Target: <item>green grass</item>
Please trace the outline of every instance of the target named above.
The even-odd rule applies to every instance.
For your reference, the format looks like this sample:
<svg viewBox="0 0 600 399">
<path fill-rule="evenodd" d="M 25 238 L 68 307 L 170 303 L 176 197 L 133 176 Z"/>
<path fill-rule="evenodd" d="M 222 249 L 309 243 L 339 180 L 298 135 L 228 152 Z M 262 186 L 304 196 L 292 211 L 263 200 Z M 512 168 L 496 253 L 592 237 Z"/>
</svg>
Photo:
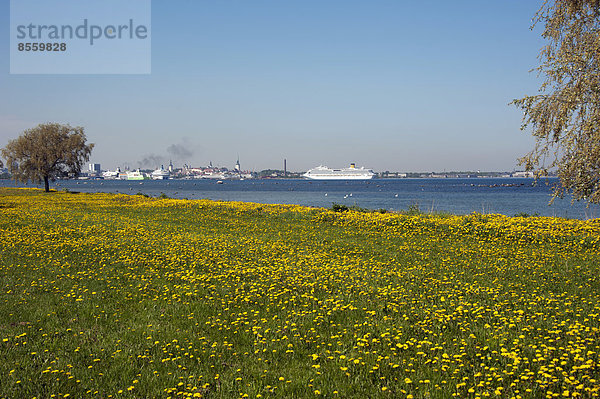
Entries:
<svg viewBox="0 0 600 399">
<path fill-rule="evenodd" d="M 2 189 L 0 199 L 0 397 L 195 397 L 410 397 L 418 398 L 598 396 L 599 376 L 600 296 L 599 287 L 600 223 L 536 217 L 507 218 L 495 215 L 425 215 L 416 209 L 403 215 L 347 209 L 325 210 L 298 207 L 147 198 L 141 195 L 129 196 Z"/>
</svg>

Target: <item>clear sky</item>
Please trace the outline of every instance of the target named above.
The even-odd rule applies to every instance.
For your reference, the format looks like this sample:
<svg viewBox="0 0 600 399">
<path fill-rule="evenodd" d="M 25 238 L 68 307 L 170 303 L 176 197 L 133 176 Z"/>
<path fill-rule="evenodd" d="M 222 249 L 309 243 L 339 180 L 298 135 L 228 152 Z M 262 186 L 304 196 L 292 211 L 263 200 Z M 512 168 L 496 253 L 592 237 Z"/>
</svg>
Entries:
<svg viewBox="0 0 600 399">
<path fill-rule="evenodd" d="M 520 131 L 522 111 L 508 104 L 512 99 L 537 92 L 541 79 L 529 71 L 538 65 L 537 56 L 543 43 L 539 29 L 530 31 L 531 20 L 542 0 L 465 1 L 341 0 L 187 0 L 152 0 L 152 72 L 148 75 L 9 75 L 9 0 L 0 0 L 1 55 L 0 60 L 0 148 L 27 128 L 49 121 L 83 126 L 90 141 L 96 144 L 91 161 L 102 164 L 103 169 L 121 166 L 154 168 L 171 157 L 176 167 L 185 162 L 193 166 L 218 165 L 232 168 L 238 156 L 244 170 L 282 169 L 285 157 L 290 171 L 302 171 L 321 164 L 335 168 L 352 163 L 379 171 L 510 170 L 517 168 L 516 159 L 534 146 L 529 132 Z"/>
</svg>

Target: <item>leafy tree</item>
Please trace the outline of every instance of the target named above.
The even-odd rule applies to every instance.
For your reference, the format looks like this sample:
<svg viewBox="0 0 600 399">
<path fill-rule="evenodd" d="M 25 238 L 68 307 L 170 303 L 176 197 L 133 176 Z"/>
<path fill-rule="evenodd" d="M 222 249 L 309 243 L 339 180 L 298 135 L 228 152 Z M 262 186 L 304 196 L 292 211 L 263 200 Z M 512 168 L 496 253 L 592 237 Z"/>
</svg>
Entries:
<svg viewBox="0 0 600 399">
<path fill-rule="evenodd" d="M 78 174 L 82 166 L 88 159 L 94 144 L 86 144 L 86 138 L 83 127 L 74 127 L 53 123 L 46 123 L 24 131 L 22 135 L 16 139 L 10 141 L 2 150 L 2 154 L 15 181 L 26 182 L 30 180 L 37 183 L 44 182 L 46 192 L 49 192 L 49 180 L 53 181 L 58 177 L 66 176 L 71 173 Z"/>
<path fill-rule="evenodd" d="M 549 169 L 556 169 L 560 180 L 554 191 L 555 197 L 570 192 L 575 200 L 584 199 L 591 203 L 600 203 L 600 0 L 546 0 L 535 16 L 532 28 L 539 24 L 544 24 L 543 36 L 548 42 L 541 50 L 539 57 L 540 65 L 536 71 L 546 78 L 540 88 L 540 94 L 517 99 L 511 102 L 524 110 L 522 130 L 531 127 L 536 143 L 534 149 L 519 161 L 528 170 L 535 170 L 538 177 L 547 175 Z"/>
</svg>

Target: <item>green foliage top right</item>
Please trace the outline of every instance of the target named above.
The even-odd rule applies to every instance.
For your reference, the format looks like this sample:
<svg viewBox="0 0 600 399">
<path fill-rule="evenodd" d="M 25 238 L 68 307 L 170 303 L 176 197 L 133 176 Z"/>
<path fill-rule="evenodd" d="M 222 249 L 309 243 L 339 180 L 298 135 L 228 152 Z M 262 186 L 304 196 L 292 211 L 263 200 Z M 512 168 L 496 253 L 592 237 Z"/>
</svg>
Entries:
<svg viewBox="0 0 600 399">
<path fill-rule="evenodd" d="M 526 96 L 512 102 L 524 111 L 522 130 L 530 127 L 536 141 L 533 150 L 519 160 L 529 170 L 535 170 L 538 177 L 546 175 L 549 169 L 556 169 L 561 185 L 555 186 L 554 196 L 561 196 L 569 192 L 575 200 L 583 200 L 593 203 L 600 203 L 600 0 L 546 0 L 536 15 L 532 27 L 543 23 L 544 29 L 542 36 L 548 41 L 539 53 L 540 64 L 536 71 L 545 78 L 537 95 Z"/>
</svg>

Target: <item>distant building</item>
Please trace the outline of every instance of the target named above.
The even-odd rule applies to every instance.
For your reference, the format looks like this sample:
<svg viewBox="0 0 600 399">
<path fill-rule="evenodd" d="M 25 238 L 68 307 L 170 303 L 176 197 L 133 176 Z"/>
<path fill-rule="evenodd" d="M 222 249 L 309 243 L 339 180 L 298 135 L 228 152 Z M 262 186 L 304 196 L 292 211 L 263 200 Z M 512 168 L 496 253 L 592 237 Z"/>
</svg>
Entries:
<svg viewBox="0 0 600 399">
<path fill-rule="evenodd" d="M 98 173 L 101 171 L 101 164 L 97 163 L 90 163 L 88 166 L 88 170 L 89 172 Z"/>
</svg>

